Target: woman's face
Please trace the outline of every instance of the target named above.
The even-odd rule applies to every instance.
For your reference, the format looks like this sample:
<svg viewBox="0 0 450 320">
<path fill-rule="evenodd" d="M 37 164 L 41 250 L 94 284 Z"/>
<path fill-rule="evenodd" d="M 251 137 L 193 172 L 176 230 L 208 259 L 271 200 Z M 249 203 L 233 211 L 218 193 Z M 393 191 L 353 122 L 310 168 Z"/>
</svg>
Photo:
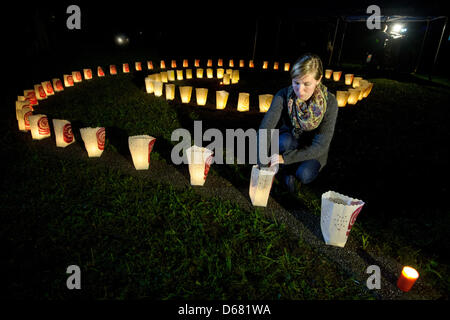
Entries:
<svg viewBox="0 0 450 320">
<path fill-rule="evenodd" d="M 318 79 L 320 80 L 315 80 L 314 76 L 310 73 L 303 76 L 300 76 L 292 80 L 292 86 L 295 93 L 297 97 L 298 98 L 304 101 L 308 100 L 313 94 L 322 77 L 322 76 Z"/>
</svg>

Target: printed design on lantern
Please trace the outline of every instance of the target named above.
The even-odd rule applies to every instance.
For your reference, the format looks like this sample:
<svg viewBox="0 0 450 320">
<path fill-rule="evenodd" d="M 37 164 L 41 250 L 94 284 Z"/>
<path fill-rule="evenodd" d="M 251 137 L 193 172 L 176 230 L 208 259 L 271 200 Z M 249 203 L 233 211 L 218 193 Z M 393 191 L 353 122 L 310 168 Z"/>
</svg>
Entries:
<svg viewBox="0 0 450 320">
<path fill-rule="evenodd" d="M 206 180 L 207 176 L 208 173 L 213 159 L 213 154 L 212 154 L 206 159 L 205 163 L 204 176 L 204 180 Z"/>
<path fill-rule="evenodd" d="M 30 122 L 29 120 L 29 116 L 33 115 L 32 110 L 29 111 L 24 114 L 24 122 L 25 130 L 31 130 Z"/>
<path fill-rule="evenodd" d="M 103 70 L 100 66 L 98 69 L 98 75 L 100 76 L 104 76 L 105 75 Z"/>
<path fill-rule="evenodd" d="M 56 80 L 55 83 L 57 89 L 59 90 L 63 90 L 63 86 L 61 80 Z"/>
<path fill-rule="evenodd" d="M 46 96 L 46 94 L 42 86 L 40 84 L 38 87 L 39 94 L 41 98 L 45 98 Z"/>
<path fill-rule="evenodd" d="M 88 79 L 91 79 L 92 77 L 92 73 L 90 69 L 86 71 L 86 72 Z"/>
<path fill-rule="evenodd" d="M 128 74 L 129 70 L 129 65 L 128 64 L 124 64 L 123 67 L 124 72 L 127 72 Z"/>
<path fill-rule="evenodd" d="M 38 129 L 39 134 L 42 135 L 47 135 L 50 133 L 50 129 L 47 117 L 40 117 L 37 123 Z"/>
<path fill-rule="evenodd" d="M 103 127 L 96 132 L 97 142 L 99 150 L 104 150 L 105 138 L 105 128 Z"/>
<path fill-rule="evenodd" d="M 75 72 L 76 79 L 77 81 L 81 81 L 82 80 L 81 77 L 81 73 L 79 72 Z"/>
<path fill-rule="evenodd" d="M 51 84 L 49 81 L 46 85 L 47 89 L 47 91 L 50 95 L 51 94 L 53 93 L 53 89 Z"/>
<path fill-rule="evenodd" d="M 117 72 L 117 70 L 115 66 L 110 66 L 110 73 L 112 74 L 116 74 Z"/>
<path fill-rule="evenodd" d="M 149 142 L 148 157 L 148 163 L 150 163 L 150 155 L 153 148 L 154 144 L 156 140 L 157 139 L 153 139 Z"/>
<path fill-rule="evenodd" d="M 64 142 L 69 143 L 71 143 L 73 140 L 73 135 L 72 128 L 70 123 L 68 123 L 63 126 L 63 138 Z"/>
<path fill-rule="evenodd" d="M 74 81 L 73 76 L 69 76 L 67 77 L 67 81 L 71 87 L 72 86 L 74 85 Z"/>
<path fill-rule="evenodd" d="M 363 205 L 360 206 L 360 207 L 355 210 L 352 214 L 349 222 L 348 229 L 346 235 L 348 236 L 355 222 L 357 217 L 362 209 Z"/>
</svg>

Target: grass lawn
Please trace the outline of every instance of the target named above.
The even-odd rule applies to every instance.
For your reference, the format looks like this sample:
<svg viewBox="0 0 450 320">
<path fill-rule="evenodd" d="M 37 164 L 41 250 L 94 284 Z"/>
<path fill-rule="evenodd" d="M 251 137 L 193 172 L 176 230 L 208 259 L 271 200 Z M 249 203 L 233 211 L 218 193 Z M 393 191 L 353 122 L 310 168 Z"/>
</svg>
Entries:
<svg viewBox="0 0 450 320">
<path fill-rule="evenodd" d="M 15 298 L 60 299 L 70 298 L 121 299 L 135 298 L 170 299 L 178 298 L 209 299 L 372 299 L 372 294 L 298 238 L 290 238 L 284 226 L 264 217 L 259 210 L 247 211 L 230 202 L 202 198 L 191 188 L 177 190 L 169 185 L 155 183 L 139 176 L 127 174 L 112 163 L 92 159 L 61 156 L 65 151 L 51 152 L 40 148 L 41 142 L 31 141 L 30 135 L 18 132 L 11 103 L 11 111 L 2 120 L 2 147 L 8 164 L 1 184 L 2 204 L 1 239 L 8 249 L 2 251 L 4 274 L 9 274 L 5 293 Z M 340 109 L 328 164 L 314 183 L 302 187 L 298 197 L 286 197 L 285 207 L 303 206 L 320 215 L 320 194 L 331 189 L 364 200 L 366 204 L 352 232 L 361 237 L 361 244 L 397 258 L 401 263 L 416 265 L 423 277 L 434 284 L 445 298 L 449 288 L 448 251 L 448 227 L 450 223 L 444 200 L 448 190 L 445 181 L 448 132 L 444 125 L 448 119 L 449 91 L 445 89 L 379 78 L 371 79 L 375 85 L 370 96 L 356 105 Z M 287 73 L 242 71 L 238 88 L 230 88 L 229 106 L 235 106 L 238 91 L 250 93 L 252 110 L 248 114 L 226 109 L 221 113 L 214 109 L 216 82 L 206 80 L 202 83 L 210 89 L 207 107 L 201 108 L 163 100 L 144 93 L 144 72 L 85 81 L 41 103 L 36 109 L 50 117 L 70 120 L 74 127 L 105 126 L 107 140 L 105 152 L 127 154 L 126 136 L 147 133 L 158 138 L 151 156 L 156 160 L 170 161 L 171 131 L 180 127 L 191 129 L 193 120 L 203 120 L 203 128 L 257 128 L 263 116 L 257 110 L 257 94 L 274 93 L 290 83 Z M 250 165 L 212 166 L 212 173 L 227 177 L 236 187 L 248 187 Z M 69 264 L 78 264 L 82 270 L 84 288 L 79 292 L 67 291 L 65 270 Z M 286 194 L 276 183 L 271 194 L 278 199 Z M 325 82 L 333 93 L 341 85 Z M 75 131 L 76 141 L 81 142 L 80 134 Z"/>
</svg>

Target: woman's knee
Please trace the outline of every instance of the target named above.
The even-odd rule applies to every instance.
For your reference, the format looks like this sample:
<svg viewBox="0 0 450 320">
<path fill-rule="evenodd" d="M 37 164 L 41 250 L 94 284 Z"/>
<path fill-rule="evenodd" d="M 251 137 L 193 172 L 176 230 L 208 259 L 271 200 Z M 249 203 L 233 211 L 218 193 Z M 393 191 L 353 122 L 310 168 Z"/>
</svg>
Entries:
<svg viewBox="0 0 450 320">
<path fill-rule="evenodd" d="M 314 159 L 312 160 L 308 160 L 301 163 L 296 172 L 296 176 L 300 181 L 302 184 L 306 184 L 310 183 L 314 180 L 315 180 L 318 175 L 321 166 L 319 161 L 318 161 Z"/>
</svg>

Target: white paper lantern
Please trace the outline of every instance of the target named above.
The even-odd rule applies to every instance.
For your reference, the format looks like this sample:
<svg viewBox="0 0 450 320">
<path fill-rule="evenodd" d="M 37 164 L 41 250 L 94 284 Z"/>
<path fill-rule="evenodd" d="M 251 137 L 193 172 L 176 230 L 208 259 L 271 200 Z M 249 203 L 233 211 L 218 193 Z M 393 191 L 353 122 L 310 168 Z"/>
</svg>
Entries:
<svg viewBox="0 0 450 320">
<path fill-rule="evenodd" d="M 89 157 L 100 157 L 104 151 L 105 139 L 105 127 L 98 127 L 94 128 L 88 127 L 86 128 L 80 128 L 80 132 L 83 142 L 84 140 L 85 147 Z"/>
<path fill-rule="evenodd" d="M 168 70 L 167 73 L 167 77 L 168 81 L 175 81 L 175 71 L 173 70 Z"/>
<path fill-rule="evenodd" d="M 153 64 L 152 61 L 147 61 L 147 66 L 148 70 L 153 70 L 154 66 L 153 68 Z"/>
<path fill-rule="evenodd" d="M 208 59 L 207 62 L 207 67 L 212 67 L 212 66 L 213 62 L 212 64 L 212 59 Z"/>
<path fill-rule="evenodd" d="M 239 70 L 232 70 L 231 79 L 231 83 L 234 84 L 238 83 L 240 78 L 239 74 Z"/>
<path fill-rule="evenodd" d="M 189 166 L 190 180 L 191 185 L 203 186 L 206 180 L 213 158 L 213 152 L 208 149 L 203 147 L 199 147 L 194 145 L 186 150 L 186 154 Z"/>
<path fill-rule="evenodd" d="M 163 93 L 163 82 L 159 81 L 154 81 L 153 83 L 154 95 L 158 97 L 161 97 Z"/>
<path fill-rule="evenodd" d="M 206 105 L 208 90 L 207 88 L 196 88 L 196 97 L 197 105 L 203 106 Z"/>
<path fill-rule="evenodd" d="M 29 117 L 33 114 L 33 109 L 31 105 L 24 103 L 19 103 L 19 108 L 16 113 L 17 117 L 19 130 L 25 132 L 30 131 L 31 129 Z"/>
<path fill-rule="evenodd" d="M 234 61 L 235 60 L 231 59 L 229 61 L 229 67 L 233 68 L 234 66 Z"/>
<path fill-rule="evenodd" d="M 238 100 L 237 110 L 241 112 L 249 111 L 249 93 L 241 93 L 243 92 L 239 93 Z"/>
<path fill-rule="evenodd" d="M 74 71 L 72 72 L 72 76 L 75 84 L 76 83 L 82 82 L 82 77 L 80 72 L 78 71 Z"/>
<path fill-rule="evenodd" d="M 73 134 L 72 127 L 70 122 L 66 120 L 57 119 L 53 119 L 53 124 L 56 143 L 57 148 L 58 147 L 63 147 L 63 148 L 75 142 L 75 139 Z"/>
<path fill-rule="evenodd" d="M 186 69 L 186 79 L 192 79 L 192 69 Z"/>
<path fill-rule="evenodd" d="M 34 85 L 35 93 L 36 96 L 38 100 L 42 100 L 47 98 L 47 95 L 42 85 L 43 84 L 37 84 L 39 85 Z"/>
<path fill-rule="evenodd" d="M 336 98 L 338 103 L 338 107 L 345 107 L 346 105 L 350 94 L 349 91 L 339 91 L 339 89 L 336 93 Z"/>
<path fill-rule="evenodd" d="M 284 71 L 289 71 L 290 69 L 290 63 L 285 63 L 284 66 Z"/>
<path fill-rule="evenodd" d="M 115 65 L 110 65 L 110 74 L 112 75 L 116 75 L 117 73 L 117 69 Z"/>
<path fill-rule="evenodd" d="M 213 78 L 213 69 L 209 68 L 206 69 L 207 77 L 208 79 Z"/>
<path fill-rule="evenodd" d="M 166 100 L 174 100 L 175 98 L 175 84 L 171 84 L 167 83 L 166 82 L 165 87 Z"/>
<path fill-rule="evenodd" d="M 336 83 L 337 82 L 339 81 L 342 74 L 342 71 L 334 71 L 333 74 L 333 79 Z"/>
<path fill-rule="evenodd" d="M 330 79 L 333 71 L 332 69 L 326 69 L 325 72 L 325 77 L 326 79 Z"/>
<path fill-rule="evenodd" d="M 169 81 L 169 73 L 164 71 L 159 73 L 160 77 L 161 78 L 156 80 L 160 81 L 164 83 L 168 83 Z M 173 78 L 173 70 L 170 71 L 172 71 L 171 78 Z M 173 81 L 172 79 L 171 81 Z"/>
<path fill-rule="evenodd" d="M 200 60 L 199 59 L 195 59 L 194 63 L 194 67 L 196 67 L 196 68 L 200 66 Z"/>
<path fill-rule="evenodd" d="M 259 106 L 260 112 L 267 112 L 269 109 L 271 105 L 271 103 L 273 99 L 273 95 L 271 94 L 262 94 L 264 95 L 259 95 Z"/>
<path fill-rule="evenodd" d="M 222 68 L 218 68 L 216 71 L 217 77 L 217 79 L 222 79 L 224 75 L 224 71 L 226 71 Z"/>
<path fill-rule="evenodd" d="M 160 69 L 165 69 L 166 67 L 165 62 L 166 61 L 162 60 L 160 62 Z"/>
<path fill-rule="evenodd" d="M 184 79 L 183 74 L 183 70 L 176 70 L 177 78 L 177 80 L 182 80 Z"/>
<path fill-rule="evenodd" d="M 89 80 L 93 78 L 92 74 L 92 70 L 90 69 L 83 69 L 84 78 L 87 80 Z"/>
<path fill-rule="evenodd" d="M 239 62 L 239 67 L 241 68 L 245 67 L 245 63 L 243 59 L 242 58 Z"/>
<path fill-rule="evenodd" d="M 276 166 L 269 167 L 265 168 L 259 168 L 257 164 L 252 167 L 251 176 L 249 190 L 249 196 L 251 200 L 253 206 L 257 206 L 266 207 L 275 175 L 277 171 Z"/>
<path fill-rule="evenodd" d="M 149 93 L 153 93 L 154 91 L 153 84 L 154 80 L 149 77 L 147 77 L 145 78 L 146 92 Z"/>
<path fill-rule="evenodd" d="M 222 84 L 227 85 L 231 84 L 230 83 L 230 74 L 226 73 L 225 75 L 224 73 Z"/>
<path fill-rule="evenodd" d="M 27 101 L 33 106 L 38 105 L 38 99 L 37 99 L 35 90 L 31 89 L 26 89 L 28 90 L 24 90 L 24 96 Z"/>
<path fill-rule="evenodd" d="M 179 87 L 181 99 L 182 103 L 189 103 L 191 98 L 192 90 L 192 86 L 181 86 Z"/>
<path fill-rule="evenodd" d="M 73 77 L 72 75 L 63 75 L 64 86 L 66 87 L 70 87 L 74 86 L 74 82 Z"/>
<path fill-rule="evenodd" d="M 141 62 L 135 62 L 135 70 L 138 71 L 142 71 L 142 66 Z"/>
<path fill-rule="evenodd" d="M 329 191 L 321 195 L 321 217 L 320 224 L 323 237 L 326 244 L 341 247 L 345 246 L 348 236 L 357 218 L 365 203 L 363 201 L 346 196 L 333 191 Z"/>
<path fill-rule="evenodd" d="M 39 140 L 50 137 L 51 136 L 50 129 L 47 116 L 42 114 L 37 114 L 35 115 L 30 115 L 28 118 L 30 122 L 31 133 L 33 141 L 34 140 Z"/>
<path fill-rule="evenodd" d="M 54 91 L 52 85 L 50 81 L 45 81 L 41 83 L 42 86 L 47 96 L 49 96 L 54 95 Z"/>
<path fill-rule="evenodd" d="M 268 69 L 268 61 L 263 61 L 263 67 L 261 68 L 265 69 Z"/>
<path fill-rule="evenodd" d="M 183 61 L 183 67 L 186 68 L 188 67 L 188 61 L 189 60 L 185 59 Z"/>
<path fill-rule="evenodd" d="M 358 88 L 360 85 L 360 81 L 364 78 L 360 77 L 355 77 L 353 78 L 353 82 L 352 84 L 353 88 Z"/>
<path fill-rule="evenodd" d="M 196 77 L 199 78 L 203 78 L 203 69 L 201 68 L 197 68 L 196 71 Z"/>
<path fill-rule="evenodd" d="M 55 78 L 53 79 L 52 80 L 53 87 L 55 92 L 60 92 L 64 90 L 64 89 L 63 85 L 60 79 Z"/>
<path fill-rule="evenodd" d="M 348 88 L 349 96 L 347 102 L 349 104 L 354 105 L 358 102 L 360 93 L 361 91 L 360 89 L 356 89 L 350 88 L 349 90 Z"/>
<path fill-rule="evenodd" d="M 172 60 L 171 63 L 171 68 L 176 68 L 177 67 L 176 60 Z"/>
<path fill-rule="evenodd" d="M 219 109 L 225 109 L 227 102 L 227 98 L 228 100 L 229 93 L 226 91 L 220 90 L 222 91 L 216 91 L 216 108 Z"/>
<path fill-rule="evenodd" d="M 130 72 L 129 65 L 128 63 L 123 63 L 123 67 L 122 70 L 123 68 L 123 73 L 128 73 Z"/>
<path fill-rule="evenodd" d="M 128 140 L 129 148 L 136 171 L 137 170 L 148 170 L 150 162 L 150 157 L 156 138 L 148 135 L 138 135 L 136 136 L 130 136 Z"/>
<path fill-rule="evenodd" d="M 353 80 L 354 76 L 354 74 L 345 74 L 345 84 L 348 85 L 352 85 Z"/>
</svg>

